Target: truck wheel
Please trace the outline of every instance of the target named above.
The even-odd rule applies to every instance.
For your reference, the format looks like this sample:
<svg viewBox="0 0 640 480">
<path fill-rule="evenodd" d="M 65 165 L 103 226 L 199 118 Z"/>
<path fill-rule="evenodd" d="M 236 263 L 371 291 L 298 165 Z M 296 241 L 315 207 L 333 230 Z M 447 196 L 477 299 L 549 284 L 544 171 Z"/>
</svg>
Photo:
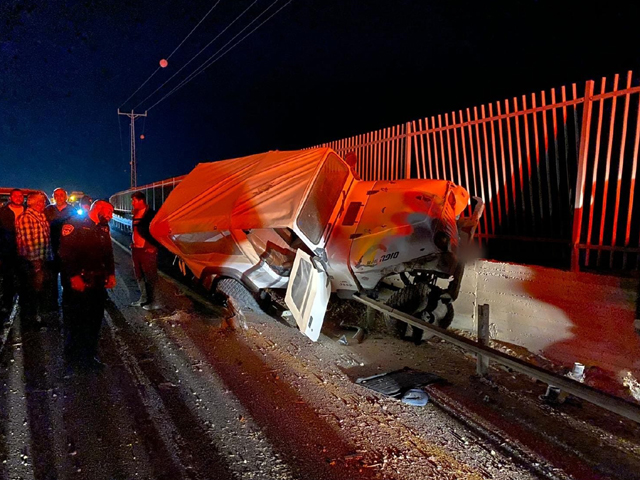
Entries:
<svg viewBox="0 0 640 480">
<path fill-rule="evenodd" d="M 446 315 L 442 318 L 438 320 L 436 324 L 441 328 L 446 329 L 450 326 L 454 318 L 454 310 L 453 305 L 449 303 L 449 304 L 445 305 L 447 306 L 447 311 Z"/>
<path fill-rule="evenodd" d="M 219 293 L 229 298 L 233 299 L 234 303 L 241 309 L 248 309 L 260 313 L 262 310 L 253 294 L 240 282 L 232 278 L 225 277 L 218 280 L 215 287 L 216 293 Z"/>
<path fill-rule="evenodd" d="M 387 305 L 410 315 L 416 316 L 427 322 L 434 324 L 443 329 L 448 328 L 453 321 L 454 315 L 453 305 L 445 300 L 443 302 L 443 290 L 425 283 L 420 283 L 408 286 L 394 293 L 387 301 Z M 384 314 L 385 322 L 390 333 L 399 338 L 405 338 L 408 328 L 408 323 L 391 318 L 388 314 Z M 424 330 L 416 327 L 411 327 L 411 340 L 418 344 L 422 339 Z"/>
<path fill-rule="evenodd" d="M 429 285 L 422 283 L 418 283 L 406 287 L 393 293 L 389 298 L 386 304 L 391 307 L 409 315 L 413 315 L 425 308 L 430 289 Z M 385 313 L 383 313 L 385 323 L 390 334 L 398 338 L 405 338 L 408 327 L 407 323 L 396 319 Z M 413 328 L 412 338 L 415 339 L 418 330 L 422 336 L 422 330 Z"/>
</svg>

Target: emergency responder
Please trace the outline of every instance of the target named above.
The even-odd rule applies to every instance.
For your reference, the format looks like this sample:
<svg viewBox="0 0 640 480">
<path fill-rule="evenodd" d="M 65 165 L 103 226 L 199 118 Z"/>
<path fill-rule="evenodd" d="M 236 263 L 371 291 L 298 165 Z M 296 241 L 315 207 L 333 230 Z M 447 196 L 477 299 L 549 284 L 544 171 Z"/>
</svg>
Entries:
<svg viewBox="0 0 640 480">
<path fill-rule="evenodd" d="M 101 369 L 104 365 L 96 358 L 101 325 L 103 319 L 105 303 L 107 297 L 106 290 L 114 287 L 116 283 L 113 253 L 108 222 L 113 218 L 113 207 L 108 201 L 98 200 L 92 205 L 87 216 L 70 218 L 62 227 L 59 253 L 61 261 L 62 275 L 66 286 L 63 291 L 63 321 L 65 333 L 65 355 L 70 368 L 84 367 L 92 369 Z"/>
<path fill-rule="evenodd" d="M 132 256 L 134 270 L 141 294 L 139 299 L 130 305 L 135 306 L 141 306 L 146 310 L 155 310 L 161 308 L 156 297 L 156 285 L 158 280 L 157 263 L 158 243 L 149 232 L 149 226 L 156 213 L 147 205 L 144 193 L 137 191 L 131 195 L 133 211 Z"/>
<path fill-rule="evenodd" d="M 77 214 L 81 216 L 86 215 L 87 215 L 93 202 L 93 201 L 90 196 L 84 195 L 79 202 L 79 206 L 80 208 L 78 209 Z"/>
<path fill-rule="evenodd" d="M 44 213 L 50 225 L 51 241 L 53 252 L 53 263 L 50 265 L 51 277 L 47 292 L 48 297 L 46 300 L 51 310 L 57 313 L 58 309 L 58 298 L 59 294 L 58 285 L 58 275 L 60 272 L 60 261 L 58 253 L 60 241 L 60 234 L 62 225 L 70 219 L 74 214 L 74 210 L 71 205 L 67 202 L 67 192 L 61 188 L 56 188 L 53 192 L 55 203 L 46 207 Z"/>
</svg>

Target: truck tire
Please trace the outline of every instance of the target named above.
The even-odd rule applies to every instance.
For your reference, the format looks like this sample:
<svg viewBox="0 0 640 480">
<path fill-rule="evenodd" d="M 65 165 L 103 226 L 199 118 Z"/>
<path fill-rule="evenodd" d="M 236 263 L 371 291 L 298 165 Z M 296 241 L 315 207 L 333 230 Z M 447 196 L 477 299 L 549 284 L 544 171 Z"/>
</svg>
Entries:
<svg viewBox="0 0 640 480">
<path fill-rule="evenodd" d="M 418 283 L 406 287 L 392 294 L 388 301 L 387 305 L 404 313 L 420 318 L 424 321 L 434 324 L 443 329 L 448 328 L 453 321 L 454 315 L 453 305 L 448 301 L 443 301 L 441 297 L 443 290 L 425 283 Z M 385 323 L 389 332 L 397 338 L 405 338 L 409 325 L 405 322 L 393 318 L 387 314 L 384 314 Z M 418 344 L 422 339 L 424 330 L 416 327 L 411 327 L 411 339 Z"/>
<path fill-rule="evenodd" d="M 262 313 L 262 310 L 252 292 L 247 289 L 242 283 L 237 280 L 232 278 L 225 277 L 218 280 L 215 287 L 215 292 L 232 299 L 236 306 L 242 309 L 247 309 L 255 312 Z"/>
<path fill-rule="evenodd" d="M 429 285 L 422 283 L 418 283 L 406 287 L 393 293 L 389 298 L 386 304 L 391 307 L 409 315 L 414 315 L 420 310 L 424 300 L 428 295 L 430 291 Z M 385 313 L 383 313 L 384 320 L 389 333 L 397 338 L 404 339 L 408 328 L 408 323 L 396 319 Z M 423 330 L 417 329 L 412 329 L 421 331 Z"/>
</svg>

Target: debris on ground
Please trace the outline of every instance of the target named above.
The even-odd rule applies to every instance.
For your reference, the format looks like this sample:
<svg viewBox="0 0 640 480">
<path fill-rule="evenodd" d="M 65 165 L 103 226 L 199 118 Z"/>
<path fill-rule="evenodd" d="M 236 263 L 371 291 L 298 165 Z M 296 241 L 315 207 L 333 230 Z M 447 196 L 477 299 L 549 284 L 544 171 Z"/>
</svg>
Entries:
<svg viewBox="0 0 640 480">
<path fill-rule="evenodd" d="M 636 401 L 640 401 L 640 383 L 633 375 L 630 371 L 626 371 L 623 376 L 622 382 L 624 386 L 628 388 L 631 394 Z"/>
<path fill-rule="evenodd" d="M 426 392 L 420 389 L 415 388 L 407 391 L 402 397 L 402 402 L 414 406 L 425 406 L 428 402 L 429 398 Z"/>
<path fill-rule="evenodd" d="M 396 398 L 401 398 L 406 393 L 412 390 L 437 382 L 442 381 L 442 378 L 433 374 L 408 368 L 358 379 L 355 382 L 379 393 Z"/>
<path fill-rule="evenodd" d="M 176 324 L 188 322 L 192 320 L 192 316 L 190 313 L 180 310 L 176 310 L 170 315 L 158 317 L 154 320 L 170 323 L 176 323 Z"/>
<path fill-rule="evenodd" d="M 346 324 L 342 320 L 339 325 L 342 329 L 353 331 L 356 331 L 351 338 L 358 343 L 362 343 L 364 339 L 365 333 L 365 329 L 357 325 Z M 343 334 L 343 338 L 347 339 Z M 345 343 L 346 346 L 349 343 Z M 342 342 L 342 337 L 341 340 Z"/>
</svg>

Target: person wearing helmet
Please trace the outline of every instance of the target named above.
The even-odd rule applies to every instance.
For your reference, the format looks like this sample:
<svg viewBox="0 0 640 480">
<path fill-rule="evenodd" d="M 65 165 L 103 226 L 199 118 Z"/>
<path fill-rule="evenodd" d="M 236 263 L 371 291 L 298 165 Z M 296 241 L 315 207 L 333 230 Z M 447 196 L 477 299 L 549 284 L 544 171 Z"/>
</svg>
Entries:
<svg viewBox="0 0 640 480">
<path fill-rule="evenodd" d="M 89 212 L 93 201 L 90 196 L 85 195 L 80 199 L 79 204 L 79 209 L 77 210 L 77 214 L 81 216 L 86 216 Z"/>
</svg>

